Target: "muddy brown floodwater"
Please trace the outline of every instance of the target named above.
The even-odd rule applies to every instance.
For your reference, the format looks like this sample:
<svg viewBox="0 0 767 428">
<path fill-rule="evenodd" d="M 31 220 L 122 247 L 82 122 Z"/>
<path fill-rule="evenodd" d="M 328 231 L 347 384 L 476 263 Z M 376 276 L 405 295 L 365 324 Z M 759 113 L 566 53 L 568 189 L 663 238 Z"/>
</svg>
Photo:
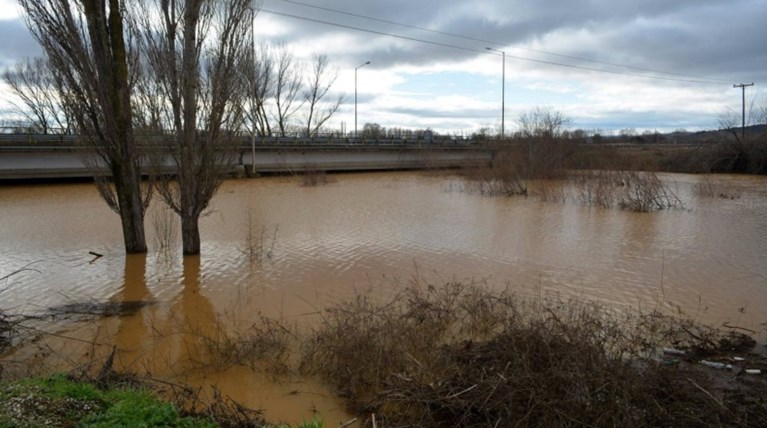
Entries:
<svg viewBox="0 0 767 428">
<path fill-rule="evenodd" d="M 187 336 L 224 325 L 234 329 L 263 314 L 310 328 L 323 308 L 365 291 L 381 298 L 412 282 L 437 283 L 453 280 L 481 282 L 491 289 L 509 288 L 522 295 L 554 295 L 583 297 L 618 307 L 680 311 L 711 325 L 734 325 L 756 331 L 757 340 L 764 342 L 767 317 L 767 181 L 765 177 L 665 175 L 664 179 L 685 203 L 685 208 L 651 213 L 635 213 L 584 206 L 574 202 L 543 202 L 535 198 L 486 197 L 464 191 L 461 178 L 413 173 L 338 174 L 330 185 L 303 188 L 294 178 L 278 177 L 227 181 L 201 224 L 202 256 L 181 258 L 178 239 L 163 251 L 158 238 L 166 220 L 175 221 L 158 202 L 151 206 L 146 221 L 150 252 L 144 256 L 124 256 L 118 217 L 106 207 L 91 184 L 0 186 L 0 277 L 30 263 L 30 269 L 0 283 L 0 308 L 12 313 L 43 313 L 47 308 L 76 302 L 151 301 L 150 305 L 133 314 L 86 322 L 62 318 L 54 325 L 56 334 L 117 346 L 119 367 L 200 385 L 216 384 L 223 393 L 252 407 L 264 408 L 269 419 L 296 422 L 310 418 L 315 409 L 331 427 L 349 418 L 330 390 L 313 380 L 293 377 L 275 380 L 270 376 L 240 367 L 202 369 L 194 363 Z M 52 336 L 43 342 L 62 362 L 87 358 L 89 348 Z M 693 189 L 704 180 L 715 180 L 727 197 L 703 197 Z M 40 343 L 35 349 L 20 352 L 13 358 L 55 366 L 51 355 L 39 356 Z M 105 255 L 94 261 L 89 250 Z"/>
</svg>

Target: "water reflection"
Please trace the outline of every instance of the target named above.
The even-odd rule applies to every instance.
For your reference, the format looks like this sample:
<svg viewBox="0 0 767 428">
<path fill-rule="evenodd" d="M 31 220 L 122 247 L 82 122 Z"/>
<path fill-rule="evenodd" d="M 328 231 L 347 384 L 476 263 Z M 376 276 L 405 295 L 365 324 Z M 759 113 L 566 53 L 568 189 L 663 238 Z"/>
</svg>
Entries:
<svg viewBox="0 0 767 428">
<path fill-rule="evenodd" d="M 216 312 L 209 299 L 204 296 L 201 289 L 201 271 L 200 256 L 183 256 L 183 288 L 179 297 L 171 306 L 170 313 L 180 332 L 180 344 L 172 367 L 191 369 L 193 365 L 204 364 L 209 358 L 205 350 L 205 342 L 216 337 Z"/>
<path fill-rule="evenodd" d="M 134 313 L 119 317 L 119 322 L 114 339 L 114 344 L 119 352 L 116 357 L 119 369 L 128 369 L 136 367 L 139 358 L 144 355 L 144 349 L 147 344 L 147 338 L 150 337 L 146 311 L 140 309 Z M 130 254 L 125 256 L 124 284 L 120 291 L 110 300 L 128 305 L 132 304 L 137 305 L 152 302 L 153 298 L 147 286 L 146 275 L 146 254 Z"/>
</svg>

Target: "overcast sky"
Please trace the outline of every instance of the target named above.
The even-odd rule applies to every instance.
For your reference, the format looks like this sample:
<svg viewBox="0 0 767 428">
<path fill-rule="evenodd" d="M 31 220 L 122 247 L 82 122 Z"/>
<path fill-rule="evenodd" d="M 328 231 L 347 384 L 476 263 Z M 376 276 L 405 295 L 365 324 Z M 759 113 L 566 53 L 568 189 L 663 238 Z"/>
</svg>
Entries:
<svg viewBox="0 0 767 428">
<path fill-rule="evenodd" d="M 545 106 L 562 111 L 571 118 L 573 128 L 612 130 L 624 128 L 671 130 L 682 128 L 690 130 L 714 128 L 721 111 L 740 109 L 740 89 L 733 88 L 733 83 L 756 83 L 746 94 L 764 103 L 767 78 L 767 0 L 399 0 L 377 1 L 347 0 L 264 0 L 255 24 L 259 39 L 269 43 L 285 43 L 299 59 L 309 60 L 313 54 L 326 54 L 339 73 L 334 90 L 346 93 L 346 102 L 330 126 L 354 127 L 354 68 L 367 61 L 372 63 L 358 70 L 358 123 L 375 122 L 387 127 L 430 128 L 441 131 L 469 133 L 483 127 L 499 128 L 501 121 L 502 55 L 485 47 L 506 51 L 505 88 L 506 130 L 513 130 L 519 113 L 535 106 Z M 0 0 L 0 66 L 6 66 L 25 56 L 41 54 L 22 21 L 16 0 Z"/>
</svg>

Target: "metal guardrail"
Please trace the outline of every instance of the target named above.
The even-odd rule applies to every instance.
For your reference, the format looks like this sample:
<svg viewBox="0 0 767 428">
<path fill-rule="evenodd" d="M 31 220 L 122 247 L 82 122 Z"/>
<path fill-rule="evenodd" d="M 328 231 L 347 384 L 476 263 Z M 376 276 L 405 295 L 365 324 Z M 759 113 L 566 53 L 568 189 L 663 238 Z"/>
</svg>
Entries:
<svg viewBox="0 0 767 428">
<path fill-rule="evenodd" d="M 304 137 L 274 137 L 255 137 L 255 145 L 259 147 L 287 147 L 320 148 L 369 147 L 440 147 L 460 147 L 464 148 L 473 147 L 487 142 L 475 140 L 458 138 L 438 137 L 427 139 L 344 137 L 321 136 L 312 138 Z M 87 147 L 86 142 L 83 137 L 76 135 L 38 134 L 0 134 L 0 149 L 22 149 L 33 150 L 42 148 L 55 150 L 59 149 L 74 150 Z M 149 137 L 135 136 L 136 140 L 141 144 L 154 144 L 169 143 L 170 137 Z M 239 136 L 239 147 L 243 149 L 250 148 L 252 140 L 251 136 Z"/>
</svg>

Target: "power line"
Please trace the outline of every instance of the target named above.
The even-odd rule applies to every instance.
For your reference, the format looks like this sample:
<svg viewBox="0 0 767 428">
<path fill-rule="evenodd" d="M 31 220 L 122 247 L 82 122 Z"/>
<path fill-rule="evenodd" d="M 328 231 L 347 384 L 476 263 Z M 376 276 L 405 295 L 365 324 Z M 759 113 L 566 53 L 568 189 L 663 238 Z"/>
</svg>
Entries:
<svg viewBox="0 0 767 428">
<path fill-rule="evenodd" d="M 502 46 L 506 45 L 500 42 L 454 33 L 436 30 L 424 27 L 378 18 L 315 5 L 299 1 L 291 0 L 279 0 L 284 2 L 310 8 L 372 21 L 394 25 L 426 32 L 488 44 Z M 695 79 L 696 82 L 705 80 L 720 83 L 729 83 L 731 82 L 719 79 L 706 78 L 699 76 L 673 72 L 664 71 L 648 68 L 603 61 L 582 57 L 563 54 L 538 49 L 510 46 L 506 46 L 509 48 L 553 56 L 562 58 L 573 59 L 592 63 L 641 71 Z"/>
<path fill-rule="evenodd" d="M 261 9 L 260 12 L 280 16 L 337 27 L 379 35 L 438 46 L 483 54 L 499 55 L 495 53 L 489 53 L 483 50 L 450 44 L 448 43 L 438 42 L 406 36 L 333 22 L 265 9 Z M 506 57 L 523 61 L 569 68 L 624 76 L 635 77 L 659 80 L 700 84 L 721 84 L 717 81 L 679 78 L 629 73 L 570 64 L 524 57 L 506 54 Z"/>
</svg>

